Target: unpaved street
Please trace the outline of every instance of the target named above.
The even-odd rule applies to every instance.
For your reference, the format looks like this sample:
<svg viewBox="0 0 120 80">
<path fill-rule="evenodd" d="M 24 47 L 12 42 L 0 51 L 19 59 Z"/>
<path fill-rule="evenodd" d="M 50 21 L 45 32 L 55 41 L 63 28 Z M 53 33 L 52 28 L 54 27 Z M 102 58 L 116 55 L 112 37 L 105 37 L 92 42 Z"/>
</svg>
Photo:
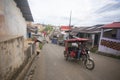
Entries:
<svg viewBox="0 0 120 80">
<path fill-rule="evenodd" d="M 68 61 L 65 60 L 63 55 L 64 47 L 56 45 L 49 43 L 50 44 L 45 44 L 42 51 L 41 50 L 41 54 L 37 57 L 36 58 L 32 66 L 32 69 L 33 73 L 31 79 L 34 80 L 120 80 L 120 60 L 115 59 L 99 55 L 95 54 L 91 54 L 91 55 L 95 62 L 95 69 L 91 71 L 86 69 L 81 63 L 79 63 L 71 61 L 72 62 Z"/>
</svg>

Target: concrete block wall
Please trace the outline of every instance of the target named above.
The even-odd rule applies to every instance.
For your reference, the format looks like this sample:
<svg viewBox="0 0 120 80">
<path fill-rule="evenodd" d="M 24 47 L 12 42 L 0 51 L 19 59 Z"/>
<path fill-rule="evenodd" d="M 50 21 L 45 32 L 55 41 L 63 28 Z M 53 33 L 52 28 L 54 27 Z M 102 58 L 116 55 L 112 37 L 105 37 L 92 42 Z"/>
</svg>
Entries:
<svg viewBox="0 0 120 80">
<path fill-rule="evenodd" d="M 24 50 L 23 45 L 24 47 L 23 39 L 22 35 L 21 37 L 18 37 L 10 39 L 0 42 L 0 80 L 10 80 L 11 79 L 13 75 L 15 75 L 19 68 L 24 64 L 25 58 Z"/>
</svg>

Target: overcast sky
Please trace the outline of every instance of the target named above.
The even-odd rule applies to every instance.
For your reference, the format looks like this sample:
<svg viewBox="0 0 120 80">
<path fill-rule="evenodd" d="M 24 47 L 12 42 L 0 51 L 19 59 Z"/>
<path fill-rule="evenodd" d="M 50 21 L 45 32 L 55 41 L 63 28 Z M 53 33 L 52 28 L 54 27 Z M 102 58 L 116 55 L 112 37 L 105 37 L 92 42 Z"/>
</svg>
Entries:
<svg viewBox="0 0 120 80">
<path fill-rule="evenodd" d="M 58 26 L 63 25 L 69 25 L 70 10 L 72 13 L 71 24 L 77 26 L 90 26 L 98 24 L 105 24 L 113 22 L 120 21 L 120 0 L 28 0 L 29 2 L 30 7 L 34 20 L 34 22 L 40 23 L 56 25 Z"/>
</svg>

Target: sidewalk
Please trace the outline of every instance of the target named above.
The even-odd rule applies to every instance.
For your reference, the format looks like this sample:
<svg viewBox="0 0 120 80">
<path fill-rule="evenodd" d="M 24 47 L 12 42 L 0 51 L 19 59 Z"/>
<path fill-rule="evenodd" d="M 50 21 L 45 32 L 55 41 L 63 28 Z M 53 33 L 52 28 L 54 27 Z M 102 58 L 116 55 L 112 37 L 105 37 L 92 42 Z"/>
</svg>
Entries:
<svg viewBox="0 0 120 80">
<path fill-rule="evenodd" d="M 14 80 L 24 80 L 24 79 L 30 68 L 33 62 L 37 55 L 37 51 L 38 52 L 40 53 L 39 44 L 37 41 L 35 48 L 35 53 L 32 55 L 31 56 L 28 61 L 24 68 L 23 69 L 19 74 L 17 78 Z"/>
<path fill-rule="evenodd" d="M 42 62 L 43 60 L 41 60 L 42 57 L 40 57 L 41 55 L 40 53 L 38 56 L 35 57 L 35 59 L 33 61 L 23 80 L 33 80 L 33 75 L 35 75 L 37 66 L 38 67 L 39 64 L 36 63 L 39 61 L 39 62 Z M 42 73 L 41 71 L 38 72 Z M 38 79 L 35 79 L 35 80 L 38 80 Z M 40 67 L 39 67 L 40 68 Z M 41 68 L 42 69 L 42 68 Z M 39 74 L 40 75 L 40 74 Z M 40 76 L 39 76 L 40 77 Z"/>
<path fill-rule="evenodd" d="M 28 62 L 25 66 L 23 70 L 22 70 L 20 74 L 19 72 L 18 78 L 17 76 L 16 80 L 24 80 L 24 76 L 25 77 L 27 72 L 28 72 L 29 69 L 32 64 L 32 63 L 37 55 L 35 54 L 33 55 L 32 55 Z"/>
</svg>

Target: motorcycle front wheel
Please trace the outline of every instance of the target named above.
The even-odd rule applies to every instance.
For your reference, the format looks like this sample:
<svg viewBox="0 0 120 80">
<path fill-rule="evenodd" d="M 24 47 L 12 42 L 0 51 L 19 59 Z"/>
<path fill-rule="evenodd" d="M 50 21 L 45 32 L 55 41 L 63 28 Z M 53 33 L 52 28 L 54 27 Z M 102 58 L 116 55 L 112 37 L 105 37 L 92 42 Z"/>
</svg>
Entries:
<svg viewBox="0 0 120 80">
<path fill-rule="evenodd" d="M 68 61 L 68 56 L 69 58 L 68 54 L 66 57 L 66 61 Z"/>
<path fill-rule="evenodd" d="M 95 66 L 94 61 L 92 59 L 88 59 L 85 61 L 85 65 L 88 70 L 93 70 Z"/>
</svg>

